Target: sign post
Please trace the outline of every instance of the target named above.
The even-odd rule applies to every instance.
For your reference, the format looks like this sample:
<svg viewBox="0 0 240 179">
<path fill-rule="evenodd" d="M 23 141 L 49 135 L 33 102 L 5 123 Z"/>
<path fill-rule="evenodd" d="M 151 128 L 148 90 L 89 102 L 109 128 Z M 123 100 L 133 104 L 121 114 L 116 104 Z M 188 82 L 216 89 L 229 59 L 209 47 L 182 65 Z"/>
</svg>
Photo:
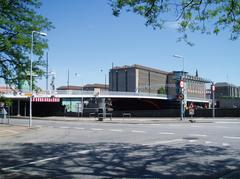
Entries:
<svg viewBox="0 0 240 179">
<path fill-rule="evenodd" d="M 213 82 L 211 87 L 212 95 L 212 117 L 215 118 L 215 86 Z"/>
</svg>

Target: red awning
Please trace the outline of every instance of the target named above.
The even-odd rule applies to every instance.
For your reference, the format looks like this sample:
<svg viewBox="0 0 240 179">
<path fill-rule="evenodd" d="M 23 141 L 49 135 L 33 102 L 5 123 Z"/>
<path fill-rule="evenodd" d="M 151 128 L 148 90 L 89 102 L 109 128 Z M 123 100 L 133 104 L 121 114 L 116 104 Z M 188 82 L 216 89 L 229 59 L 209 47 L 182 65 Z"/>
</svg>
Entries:
<svg viewBox="0 0 240 179">
<path fill-rule="evenodd" d="M 32 101 L 33 102 L 60 102 L 60 98 L 54 98 L 56 97 L 52 98 L 42 97 L 43 98 L 35 97 L 37 98 L 33 98 Z"/>
</svg>

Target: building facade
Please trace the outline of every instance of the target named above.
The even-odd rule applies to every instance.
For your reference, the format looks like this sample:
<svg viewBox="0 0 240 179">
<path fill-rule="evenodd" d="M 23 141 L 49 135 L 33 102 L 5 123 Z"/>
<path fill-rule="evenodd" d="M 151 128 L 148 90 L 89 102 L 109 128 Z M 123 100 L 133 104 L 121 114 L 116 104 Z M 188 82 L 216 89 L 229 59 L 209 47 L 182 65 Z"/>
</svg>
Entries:
<svg viewBox="0 0 240 179">
<path fill-rule="evenodd" d="M 109 90 L 112 91 L 134 92 L 149 93 L 159 93 L 166 94 L 167 92 L 166 84 L 167 82 L 167 77 L 168 73 L 160 70 L 142 66 L 140 65 L 136 65 L 136 64 L 131 66 L 115 67 L 109 71 Z"/>
<path fill-rule="evenodd" d="M 183 93 L 185 99 L 207 99 L 207 95 L 206 83 L 213 83 L 209 80 L 203 79 L 196 74 L 195 76 L 189 75 L 187 72 L 179 71 L 168 72 L 135 64 L 136 65 L 129 66 L 115 67 L 109 71 L 109 90 L 112 91 L 135 92 L 144 93 L 159 94 L 166 95 L 170 99 L 177 99 L 180 91 L 179 82 L 181 78 L 184 82 L 184 90 L 180 92 Z M 185 106 L 187 103 L 185 100 Z"/>
<path fill-rule="evenodd" d="M 215 94 L 216 98 L 240 98 L 240 87 L 236 86 L 232 84 L 230 84 L 226 82 L 218 82 L 220 83 L 216 83 L 215 86 L 216 89 Z"/>
</svg>

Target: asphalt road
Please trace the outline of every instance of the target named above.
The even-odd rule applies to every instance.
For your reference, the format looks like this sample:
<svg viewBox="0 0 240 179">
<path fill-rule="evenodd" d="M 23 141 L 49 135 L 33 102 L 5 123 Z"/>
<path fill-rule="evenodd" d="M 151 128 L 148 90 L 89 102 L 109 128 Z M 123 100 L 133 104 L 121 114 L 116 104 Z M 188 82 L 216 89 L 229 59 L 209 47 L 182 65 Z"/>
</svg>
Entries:
<svg viewBox="0 0 240 179">
<path fill-rule="evenodd" d="M 5 136 L 0 138 L 0 178 L 109 178 L 218 178 L 230 174 L 227 178 L 233 178 L 230 173 L 240 170 L 240 120 L 221 120 L 210 123 L 138 123 L 133 124 L 123 123 L 107 123 L 88 121 L 83 122 L 77 121 L 55 121 L 33 120 L 35 128 L 27 130 L 27 132 L 17 134 L 13 136 Z M 27 120 L 13 120 L 12 123 L 19 124 L 27 124 Z"/>
</svg>

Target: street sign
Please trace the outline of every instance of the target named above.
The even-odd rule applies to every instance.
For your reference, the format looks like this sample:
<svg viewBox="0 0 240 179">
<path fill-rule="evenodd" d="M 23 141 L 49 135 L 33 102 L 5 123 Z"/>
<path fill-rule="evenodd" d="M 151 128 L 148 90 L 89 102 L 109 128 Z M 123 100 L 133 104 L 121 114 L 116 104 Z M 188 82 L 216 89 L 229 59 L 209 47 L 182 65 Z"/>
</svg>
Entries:
<svg viewBox="0 0 240 179">
<path fill-rule="evenodd" d="M 24 96 L 31 97 L 34 95 L 31 93 L 25 93 Z"/>
<path fill-rule="evenodd" d="M 180 80 L 179 84 L 180 88 L 184 88 L 184 81 L 182 80 Z"/>
<path fill-rule="evenodd" d="M 184 95 L 183 94 L 179 94 L 178 97 L 179 100 L 183 100 L 184 99 Z"/>
<path fill-rule="evenodd" d="M 212 91 L 215 92 L 215 85 L 212 85 Z"/>
<path fill-rule="evenodd" d="M 189 110 L 189 115 L 192 116 L 194 115 L 194 110 L 195 109 L 191 108 Z"/>
</svg>

